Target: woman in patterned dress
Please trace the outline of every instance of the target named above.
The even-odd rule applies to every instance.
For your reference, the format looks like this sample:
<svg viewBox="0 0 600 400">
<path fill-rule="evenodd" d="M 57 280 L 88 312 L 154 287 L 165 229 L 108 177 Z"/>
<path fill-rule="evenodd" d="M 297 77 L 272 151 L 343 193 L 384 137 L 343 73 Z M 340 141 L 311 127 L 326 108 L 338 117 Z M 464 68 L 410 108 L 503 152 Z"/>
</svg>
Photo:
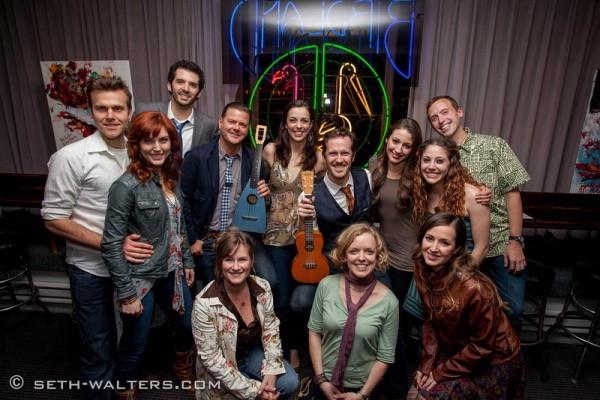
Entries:
<svg viewBox="0 0 600 400">
<path fill-rule="evenodd" d="M 289 350 L 289 361 L 297 372 L 299 368 L 298 339 L 301 335 L 296 334 L 301 328 L 296 322 L 302 320 L 292 315 L 290 300 L 296 283 L 291 274 L 292 261 L 297 253 L 295 238 L 299 228 L 299 220 L 297 212 L 298 197 L 302 191 L 300 172 L 310 170 L 315 173 L 315 177 L 325 171 L 325 165 L 321 153 L 317 148 L 317 136 L 318 132 L 314 110 L 310 104 L 303 100 L 294 100 L 285 107 L 275 142 L 267 144 L 263 151 L 263 158 L 267 165 L 267 172 L 271 193 L 271 205 L 267 218 L 267 229 L 262 241 L 275 267 L 279 282 L 274 296 L 275 311 L 281 322 L 281 335 L 285 356 Z"/>
</svg>

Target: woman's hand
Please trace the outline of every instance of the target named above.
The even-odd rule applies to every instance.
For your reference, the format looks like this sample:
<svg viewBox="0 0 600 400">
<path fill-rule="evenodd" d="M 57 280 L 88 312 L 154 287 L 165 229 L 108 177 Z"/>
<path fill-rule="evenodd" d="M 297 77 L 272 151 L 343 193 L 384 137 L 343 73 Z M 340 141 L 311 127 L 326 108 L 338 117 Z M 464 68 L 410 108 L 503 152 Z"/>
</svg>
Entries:
<svg viewBox="0 0 600 400">
<path fill-rule="evenodd" d="M 185 279 L 188 286 L 188 287 L 192 287 L 192 286 L 194 283 L 195 273 L 194 268 L 187 268 L 189 269 L 184 269 L 185 275 Z"/>
<path fill-rule="evenodd" d="M 129 304 L 121 304 L 121 311 L 123 314 L 130 315 L 135 317 L 139 317 L 142 314 L 143 310 L 143 306 L 140 300 L 136 298 L 137 299 L 133 302 Z"/>
<path fill-rule="evenodd" d="M 430 390 L 437 385 L 437 383 L 433 377 L 433 376 L 431 373 L 427 378 L 426 382 L 424 383 L 423 388 L 429 391 Z"/>
<path fill-rule="evenodd" d="M 325 382 L 318 386 L 321 390 L 329 400 L 335 399 L 337 395 L 342 395 L 342 394 L 334 385 L 329 382 Z"/>
<path fill-rule="evenodd" d="M 417 389 L 423 389 L 423 387 L 429 377 L 429 374 L 424 374 L 420 371 L 417 370 L 415 380 L 415 382 Z"/>
<path fill-rule="evenodd" d="M 276 392 L 276 386 L 275 388 L 276 380 L 276 375 L 264 375 L 264 376 L 258 391 L 258 397 L 264 400 L 274 400 L 278 398 L 281 392 Z"/>
<path fill-rule="evenodd" d="M 333 399 L 358 400 L 362 400 L 363 398 L 359 393 L 349 392 L 345 393 L 341 393 L 332 395 Z"/>
</svg>

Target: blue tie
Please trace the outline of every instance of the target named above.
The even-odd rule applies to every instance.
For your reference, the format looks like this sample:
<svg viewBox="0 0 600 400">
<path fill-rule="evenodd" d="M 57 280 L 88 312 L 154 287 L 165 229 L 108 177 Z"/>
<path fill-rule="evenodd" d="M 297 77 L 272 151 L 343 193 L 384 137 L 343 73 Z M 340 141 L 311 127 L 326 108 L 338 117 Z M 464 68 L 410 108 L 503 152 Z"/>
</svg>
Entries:
<svg viewBox="0 0 600 400">
<path fill-rule="evenodd" d="M 183 122 L 178 122 L 174 117 L 172 120 L 178 132 L 178 136 L 180 144 L 180 150 L 179 152 L 182 157 L 183 155 L 183 141 L 182 134 L 183 128 L 189 121 L 187 120 Z"/>
</svg>

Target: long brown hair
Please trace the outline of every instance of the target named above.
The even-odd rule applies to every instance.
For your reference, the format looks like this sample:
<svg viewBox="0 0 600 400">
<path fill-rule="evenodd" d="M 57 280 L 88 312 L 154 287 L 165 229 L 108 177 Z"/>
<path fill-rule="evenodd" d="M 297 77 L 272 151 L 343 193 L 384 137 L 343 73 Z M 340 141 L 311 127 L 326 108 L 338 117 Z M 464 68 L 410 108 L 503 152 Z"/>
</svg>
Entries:
<svg viewBox="0 0 600 400">
<path fill-rule="evenodd" d="M 475 186 L 482 186 L 474 180 L 468 170 L 460 164 L 460 153 L 457 145 L 452 141 L 444 137 L 439 137 L 434 139 L 430 139 L 422 143 L 418 150 L 418 158 L 414 172 L 414 184 L 413 188 L 414 200 L 413 212 L 412 214 L 415 225 L 419 226 L 422 222 L 427 211 L 429 190 L 432 188 L 423 178 L 420 164 L 425 150 L 430 146 L 438 146 L 444 149 L 449 159 L 450 163 L 447 174 L 444 180 L 444 184 L 439 206 L 435 208 L 441 211 L 448 211 L 460 216 L 464 216 L 465 212 L 465 184 L 468 183 Z"/>
<path fill-rule="evenodd" d="M 284 168 L 288 167 L 291 156 L 290 138 L 286 126 L 289 111 L 293 108 L 304 108 L 308 110 L 310 118 L 312 124 L 306 139 L 304 150 L 304 158 L 302 164 L 302 170 L 312 170 L 317 161 L 316 151 L 317 149 L 317 124 L 315 120 L 315 112 L 312 106 L 307 102 L 303 100 L 295 100 L 288 103 L 284 109 L 277 136 L 275 140 L 275 158 L 281 163 Z"/>
<path fill-rule="evenodd" d="M 428 218 L 425 221 L 419 230 L 418 239 L 418 243 L 415 247 L 413 254 L 417 270 L 420 274 L 426 266 L 422 253 L 422 242 L 427 232 L 433 228 L 440 226 L 449 226 L 453 228 L 455 232 L 455 244 L 456 248 L 460 248 L 450 259 L 444 267 L 445 271 L 445 275 L 442 286 L 442 294 L 441 311 L 445 310 L 450 311 L 460 306 L 450 294 L 450 286 L 460 272 L 460 278 L 463 282 L 472 278 L 477 290 L 484 298 L 489 299 L 494 308 L 507 309 L 506 303 L 504 303 L 499 294 L 495 285 L 490 278 L 481 272 L 476 261 L 467 250 L 467 228 L 462 218 L 450 212 L 439 212 Z M 422 290 L 427 290 L 422 285 L 416 284 Z"/>
<path fill-rule="evenodd" d="M 161 174 L 163 179 L 163 183 L 169 190 L 173 191 L 179 180 L 179 167 L 183 161 L 179 154 L 180 146 L 177 130 L 171 120 L 165 115 L 157 111 L 146 111 L 135 116 L 132 120 L 129 133 L 127 145 L 128 153 L 131 162 L 127 170 L 144 184 L 154 177 L 155 174 L 152 165 L 141 155 L 140 148 L 140 142 L 145 139 L 157 136 L 163 128 L 166 130 L 170 140 L 171 146 L 170 154 L 162 165 Z"/>
<path fill-rule="evenodd" d="M 387 153 L 387 141 L 395 130 L 404 129 L 411 135 L 413 142 L 410 154 L 406 162 L 399 181 L 397 192 L 398 200 L 397 209 L 403 209 L 411 206 L 412 202 L 412 197 L 413 183 L 415 164 L 417 159 L 416 154 L 419 147 L 422 141 L 422 132 L 418 122 L 413 119 L 405 118 L 395 122 L 390 126 L 386 135 L 386 143 L 384 147 L 377 157 L 377 167 L 373 174 L 373 186 L 374 204 L 379 201 L 380 191 L 387 178 L 389 162 L 389 157 Z"/>
</svg>

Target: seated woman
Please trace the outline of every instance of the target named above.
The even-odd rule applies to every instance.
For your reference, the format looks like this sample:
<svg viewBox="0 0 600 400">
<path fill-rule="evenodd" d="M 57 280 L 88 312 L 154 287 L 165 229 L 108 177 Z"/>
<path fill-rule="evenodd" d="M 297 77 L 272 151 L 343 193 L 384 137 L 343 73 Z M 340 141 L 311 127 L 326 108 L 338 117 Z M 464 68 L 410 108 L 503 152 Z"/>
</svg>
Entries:
<svg viewBox="0 0 600 400">
<path fill-rule="evenodd" d="M 389 365 L 393 363 L 399 322 L 399 303 L 393 293 L 375 278 L 374 271 L 385 271 L 390 261 L 383 240 L 373 227 L 366 223 L 357 223 L 346 228 L 336 240 L 336 245 L 330 256 L 335 265 L 345 273 L 327 276 L 319 283 L 308 324 L 310 353 L 315 375 L 313 382 L 314 398 L 333 400 L 333 396 L 345 394 L 345 398 L 358 400 L 372 398 L 377 400 L 381 396 L 380 384 Z"/>
<path fill-rule="evenodd" d="M 194 261 L 190 253 L 182 208 L 183 199 L 179 186 L 179 171 L 177 166 L 182 162 L 179 152 L 180 147 L 177 130 L 167 116 L 155 111 L 146 111 L 133 118 L 127 142 L 128 156 L 132 160 L 125 174 L 115 181 L 110 188 L 101 251 L 114 283 L 122 318 L 122 335 L 120 340 L 115 371 L 115 378 L 120 387 L 130 388 L 124 392 L 117 392 L 119 398 L 135 398 L 135 386 L 130 383 L 136 381 L 138 363 L 144 351 L 152 322 L 155 299 L 176 330 L 175 342 L 176 358 L 174 369 L 177 376 L 192 393 L 195 379 L 189 359 L 193 350 L 191 323 L 192 299 L 189 287 L 194 281 Z M 153 245 L 154 254 L 140 265 L 127 263 L 123 248 L 123 241 L 129 234 L 137 234 L 141 236 L 139 240 Z"/>
<path fill-rule="evenodd" d="M 419 244 L 414 253 L 415 264 L 414 275 L 424 308 L 424 321 L 422 335 L 423 350 L 415 381 L 421 399 L 522 399 L 524 390 L 524 365 L 519 339 L 503 311 L 504 305 L 493 282 L 485 275 L 479 271 L 476 261 L 466 248 L 467 229 L 462 219 L 449 212 L 441 212 L 427 219 L 419 231 Z"/>
<path fill-rule="evenodd" d="M 460 155 L 458 147 L 451 140 L 441 137 L 424 141 L 418 149 L 419 158 L 415 169 L 413 219 L 416 225 L 420 226 L 428 216 L 440 211 L 448 211 L 463 217 L 468 229 L 468 248 L 478 265 L 482 263 L 488 250 L 490 231 L 490 212 L 488 207 L 476 202 L 476 196 L 479 192 L 480 184 L 474 181 L 470 173 L 460 163 Z"/>
<path fill-rule="evenodd" d="M 298 375 L 283 358 L 279 332 L 279 321 L 275 315 L 271 290 L 267 281 L 250 274 L 254 259 L 254 241 L 249 235 L 234 228 L 231 228 L 216 239 L 214 249 L 216 256 L 215 273 L 216 279 L 208 284 L 196 298 L 192 315 L 193 334 L 198 349 L 197 366 L 198 380 L 204 383 L 196 390 L 196 399 L 262 399 L 269 400 L 289 398 L 299 387 Z"/>
</svg>

